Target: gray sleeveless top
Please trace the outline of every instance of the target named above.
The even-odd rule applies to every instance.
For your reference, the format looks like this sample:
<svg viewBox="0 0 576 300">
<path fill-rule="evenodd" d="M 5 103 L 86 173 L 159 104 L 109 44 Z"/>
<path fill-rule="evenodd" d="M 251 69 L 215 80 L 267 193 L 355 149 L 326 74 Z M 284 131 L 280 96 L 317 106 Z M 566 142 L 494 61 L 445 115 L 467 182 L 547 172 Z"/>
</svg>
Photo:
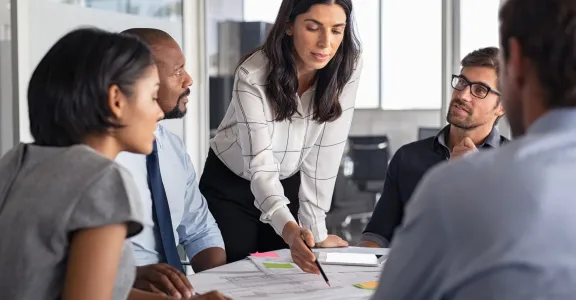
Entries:
<svg viewBox="0 0 576 300">
<path fill-rule="evenodd" d="M 71 234 L 77 230 L 121 223 L 128 224 L 128 238 L 141 231 L 141 211 L 137 197 L 138 193 L 128 172 L 114 162 L 104 157 L 85 145 L 78 145 L 70 147 L 46 147 L 24 144 L 19 144 L 0 159 L 0 288 L 2 300 L 60 299 L 67 267 L 67 258 Z M 127 241 L 124 246 L 114 292 L 114 299 L 126 299 L 135 278 L 135 270 L 130 243 Z"/>
</svg>

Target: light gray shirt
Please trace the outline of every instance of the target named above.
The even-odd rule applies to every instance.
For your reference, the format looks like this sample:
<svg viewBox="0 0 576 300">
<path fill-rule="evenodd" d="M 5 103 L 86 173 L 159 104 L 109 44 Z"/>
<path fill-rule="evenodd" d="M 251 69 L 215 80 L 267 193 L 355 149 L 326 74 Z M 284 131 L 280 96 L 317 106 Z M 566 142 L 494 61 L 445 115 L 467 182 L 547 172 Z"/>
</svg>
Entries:
<svg viewBox="0 0 576 300">
<path fill-rule="evenodd" d="M 301 182 L 299 194 L 300 205 L 298 216 L 301 226 L 310 230 L 318 243 L 327 238 L 327 230 L 325 222 L 326 213 L 330 208 L 336 178 L 353 116 L 357 91 L 362 67 L 362 59 L 358 61 L 351 77 L 343 89 L 339 99 L 343 114 L 334 122 L 319 123 L 312 120 L 312 110 L 316 88 L 315 84 L 298 98 L 298 114 L 293 116 L 291 121 L 274 122 L 274 113 L 269 103 L 275 99 L 268 99 L 266 88 L 269 71 L 267 57 L 262 50 L 256 52 L 240 65 L 236 73 L 231 103 L 215 137 L 210 142 L 211 148 L 225 165 L 236 174 L 250 181 L 251 190 L 255 198 L 254 204 L 261 212 L 260 221 L 270 224 L 280 236 L 286 223 L 296 221 L 287 206 L 289 200 L 285 195 L 280 180 L 290 177 L 297 172 L 301 172 Z"/>
<path fill-rule="evenodd" d="M 20 144 L 0 159 L 0 299 L 5 300 L 31 300 L 42 299 L 53 300 L 60 299 L 67 269 L 67 259 L 71 235 L 79 230 L 123 223 L 128 224 L 128 237 L 141 231 L 141 213 L 138 201 L 134 198 L 138 193 L 127 171 L 112 161 L 104 157 L 85 145 L 78 145 L 70 147 L 44 147 Z M 126 299 L 135 278 L 135 271 L 130 242 L 126 241 L 122 252 L 113 299 Z"/>
<path fill-rule="evenodd" d="M 420 183 L 408 205 L 405 218 L 392 243 L 390 254 L 383 271 L 380 284 L 374 299 L 445 300 L 481 300 L 576 299 L 576 109 L 564 109 L 550 112 L 536 121 L 529 129 L 526 135 L 496 150 L 476 153 L 457 161 L 443 164 L 431 170 Z"/>
<path fill-rule="evenodd" d="M 206 200 L 199 191 L 197 176 L 195 170 L 182 139 L 167 129 L 159 123 L 155 132 L 158 152 L 160 171 L 169 206 L 174 237 L 177 245 L 182 244 L 190 260 L 203 250 L 210 248 L 224 248 L 224 242 L 217 224 L 209 210 Z M 153 216 L 151 194 L 149 188 L 145 155 L 123 152 L 118 155 L 115 161 L 130 171 L 138 189 L 140 202 L 143 208 L 143 221 L 144 227 L 141 233 L 131 238 L 136 264 L 140 266 L 165 262 L 165 258 L 160 253 L 161 243 Z"/>
</svg>

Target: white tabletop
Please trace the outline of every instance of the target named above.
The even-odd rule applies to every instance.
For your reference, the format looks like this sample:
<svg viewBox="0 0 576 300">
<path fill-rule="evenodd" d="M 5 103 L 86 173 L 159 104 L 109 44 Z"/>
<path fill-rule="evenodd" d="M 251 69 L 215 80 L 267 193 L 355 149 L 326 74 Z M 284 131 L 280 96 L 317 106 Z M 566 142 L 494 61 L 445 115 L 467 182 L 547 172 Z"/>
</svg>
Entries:
<svg viewBox="0 0 576 300">
<path fill-rule="evenodd" d="M 293 299 L 303 300 L 308 299 L 369 299 L 374 291 L 353 286 L 357 284 L 378 280 L 382 267 L 365 267 L 330 265 L 321 265 L 331 283 L 332 287 L 328 287 L 321 275 L 306 274 L 298 269 L 271 269 L 265 272 L 261 266 L 262 260 L 281 263 L 290 261 L 288 249 L 275 251 L 280 258 L 259 258 L 260 267 L 256 266 L 258 262 L 247 259 L 188 276 L 196 292 L 203 293 L 214 290 L 218 290 L 234 299 L 272 299 L 276 300 Z M 356 252 L 352 246 L 351 252 Z"/>
</svg>

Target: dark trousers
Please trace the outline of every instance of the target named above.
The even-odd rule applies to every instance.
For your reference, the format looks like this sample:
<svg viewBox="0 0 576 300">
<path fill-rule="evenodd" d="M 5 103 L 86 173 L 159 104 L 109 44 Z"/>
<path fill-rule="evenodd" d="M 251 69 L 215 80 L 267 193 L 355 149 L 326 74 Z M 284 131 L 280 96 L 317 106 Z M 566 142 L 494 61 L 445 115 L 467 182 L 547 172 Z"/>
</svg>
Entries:
<svg viewBox="0 0 576 300">
<path fill-rule="evenodd" d="M 289 247 L 274 230 L 271 225 L 262 223 L 259 219 L 262 212 L 254 206 L 254 197 L 251 191 L 249 181 L 235 174 L 210 150 L 199 185 L 200 191 L 207 200 L 208 206 L 221 231 L 225 244 L 228 263 L 244 259 L 252 253 L 270 251 Z M 289 209 L 296 219 L 299 206 L 298 193 L 300 185 L 300 173 L 281 181 L 286 197 L 290 200 Z"/>
</svg>

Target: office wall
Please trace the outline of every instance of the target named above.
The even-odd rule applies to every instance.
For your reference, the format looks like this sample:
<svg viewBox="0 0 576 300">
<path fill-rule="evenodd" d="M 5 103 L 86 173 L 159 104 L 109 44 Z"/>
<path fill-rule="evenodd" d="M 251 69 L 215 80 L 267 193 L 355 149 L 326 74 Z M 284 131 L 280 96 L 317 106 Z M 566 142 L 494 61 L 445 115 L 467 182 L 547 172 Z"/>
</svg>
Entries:
<svg viewBox="0 0 576 300">
<path fill-rule="evenodd" d="M 12 116 L 13 112 L 12 99 L 12 86 L 11 73 L 12 69 L 11 58 L 11 43 L 7 40 L 0 40 L 0 157 L 12 147 L 14 137 L 13 126 L 13 120 Z"/>
<path fill-rule="evenodd" d="M 376 135 L 387 134 L 390 140 L 392 154 L 403 145 L 417 140 L 419 127 L 427 127 L 440 128 L 442 118 L 440 115 L 440 110 L 390 110 L 368 109 L 356 109 L 350 132 L 350 135 Z M 510 132 L 507 120 L 504 118 L 499 121 L 498 128 L 501 134 L 510 138 Z"/>
<path fill-rule="evenodd" d="M 206 35 L 207 41 L 207 52 L 209 63 L 209 74 L 214 75 L 218 73 L 218 23 L 225 21 L 242 21 L 244 16 L 244 0 L 211 0 L 207 2 Z"/>
<path fill-rule="evenodd" d="M 0 156 L 2 155 L 12 147 L 13 142 L 13 138 L 12 113 L 12 89 L 11 70 L 12 66 L 11 59 L 11 41 L 10 28 L 11 24 L 9 0 L 0 0 Z"/>
<path fill-rule="evenodd" d="M 350 135 L 378 135 L 385 134 L 389 136 L 391 150 L 393 154 L 398 148 L 407 143 L 416 141 L 419 127 L 440 127 L 440 110 L 391 110 L 369 109 L 356 109 L 350 132 Z"/>
<path fill-rule="evenodd" d="M 165 30 L 178 40 L 182 41 L 182 23 L 132 15 L 123 14 L 114 12 L 71 5 L 53 3 L 43 0 L 17 0 L 17 39 L 13 39 L 18 45 L 18 79 L 17 83 L 18 93 L 19 128 L 18 129 L 20 140 L 26 142 L 32 141 L 29 129 L 28 111 L 27 107 L 26 94 L 29 79 L 35 67 L 50 47 L 63 35 L 70 30 L 84 26 L 97 26 L 103 29 L 114 31 L 120 31 L 132 27 L 153 27 Z M 174 133 L 183 136 L 184 129 L 182 120 L 169 121 L 167 125 Z"/>
</svg>

